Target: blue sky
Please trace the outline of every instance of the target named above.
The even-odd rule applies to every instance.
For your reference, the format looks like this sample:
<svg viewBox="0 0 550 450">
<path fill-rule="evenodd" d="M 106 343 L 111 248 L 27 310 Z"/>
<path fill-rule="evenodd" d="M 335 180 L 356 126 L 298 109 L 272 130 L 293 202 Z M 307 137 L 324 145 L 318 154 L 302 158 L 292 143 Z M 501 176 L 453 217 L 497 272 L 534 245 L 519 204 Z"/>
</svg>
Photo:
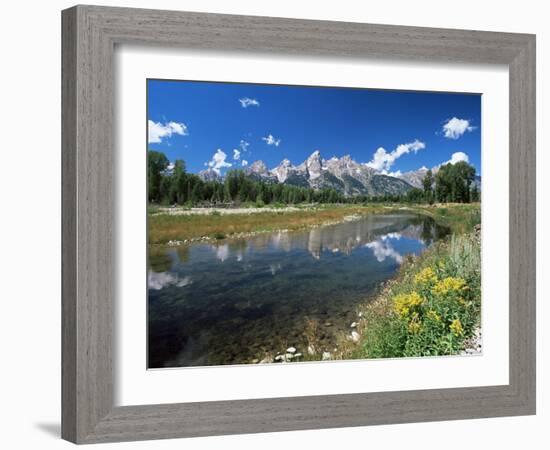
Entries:
<svg viewBox="0 0 550 450">
<path fill-rule="evenodd" d="M 210 166 L 223 174 L 230 168 L 240 168 L 257 160 L 263 160 L 270 169 L 287 157 L 294 165 L 303 162 L 313 151 L 319 150 L 324 159 L 349 155 L 358 162 L 368 164 L 381 172 L 393 174 L 417 169 L 423 166 L 430 168 L 448 161 L 468 160 L 481 173 L 481 95 L 337 88 L 155 80 L 148 80 L 148 148 L 164 152 L 170 160 L 184 159 L 189 172 L 198 172 Z"/>
</svg>

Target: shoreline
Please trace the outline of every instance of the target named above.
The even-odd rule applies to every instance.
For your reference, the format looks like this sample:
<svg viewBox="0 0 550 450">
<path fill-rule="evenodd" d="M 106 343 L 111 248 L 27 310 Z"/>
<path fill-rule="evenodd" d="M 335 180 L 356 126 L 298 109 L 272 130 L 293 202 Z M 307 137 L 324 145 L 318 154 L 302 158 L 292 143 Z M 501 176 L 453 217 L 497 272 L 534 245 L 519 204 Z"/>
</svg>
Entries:
<svg viewBox="0 0 550 450">
<path fill-rule="evenodd" d="M 335 347 L 330 349 L 323 345 L 310 333 L 307 344 L 292 343 L 288 349 L 275 350 L 259 356 L 248 362 L 254 364 L 269 364 L 297 362 L 312 362 L 356 360 L 390 359 L 406 357 L 473 356 L 480 356 L 483 352 L 483 340 L 479 312 L 477 312 L 475 322 L 469 329 L 465 329 L 462 335 L 453 336 L 461 341 L 452 351 L 433 354 L 372 355 L 364 351 L 369 346 L 367 333 L 370 326 L 377 326 L 376 322 L 381 322 L 392 317 L 395 303 L 396 292 L 400 292 L 408 276 L 416 277 L 420 273 L 424 258 L 430 257 L 430 253 L 439 252 L 438 247 L 429 247 L 422 255 L 411 257 L 404 267 L 390 279 L 380 283 L 373 293 L 357 306 L 355 318 L 348 327 L 337 332 L 337 343 Z M 481 299 L 477 298 L 478 306 Z M 315 327 L 323 325 L 318 323 Z M 409 272 L 406 276 L 403 272 Z"/>
<path fill-rule="evenodd" d="M 255 208 L 215 209 L 211 208 L 203 209 L 195 208 L 190 210 L 178 209 L 174 211 L 149 213 L 148 218 L 149 228 L 148 245 L 155 246 L 169 245 L 174 246 L 198 242 L 212 242 L 251 237 L 259 234 L 298 231 L 333 225 L 352 220 L 357 220 L 367 215 L 392 211 L 397 209 L 391 206 L 319 205 L 314 207 L 300 208 L 293 207 L 277 208 Z"/>
<path fill-rule="evenodd" d="M 343 216 L 341 220 L 333 221 L 329 221 L 318 224 L 305 225 L 301 227 L 293 229 L 283 229 L 261 230 L 246 232 L 239 232 L 228 235 L 222 238 L 220 238 L 205 236 L 181 240 L 171 240 L 164 244 L 148 244 L 160 247 L 165 246 L 172 247 L 200 242 L 213 243 L 221 243 L 232 240 L 239 239 L 243 239 L 263 234 L 274 233 L 287 233 L 305 231 L 328 226 L 337 225 L 342 223 L 356 221 L 368 215 L 367 213 L 363 215 L 357 215 Z"/>
</svg>

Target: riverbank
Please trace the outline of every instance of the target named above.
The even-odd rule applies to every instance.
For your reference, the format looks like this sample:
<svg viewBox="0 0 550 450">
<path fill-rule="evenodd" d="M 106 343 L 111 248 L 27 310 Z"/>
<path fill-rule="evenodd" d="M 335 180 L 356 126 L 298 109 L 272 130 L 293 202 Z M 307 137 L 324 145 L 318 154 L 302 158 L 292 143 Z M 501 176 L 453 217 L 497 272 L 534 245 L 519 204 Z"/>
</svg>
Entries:
<svg viewBox="0 0 550 450">
<path fill-rule="evenodd" d="M 308 318 L 304 324 L 303 341 L 283 349 L 258 357 L 253 363 L 319 361 L 453 355 L 472 355 L 482 353 L 481 322 L 481 266 L 479 233 L 474 232 L 469 234 L 453 235 L 449 240 L 438 243 L 417 257 L 410 256 L 403 264 L 397 276 L 382 285 L 377 295 L 357 308 L 356 319 L 351 322 L 347 330 L 341 330 L 337 345 L 332 348 L 326 348 L 320 343 L 324 325 L 315 319 Z"/>
<path fill-rule="evenodd" d="M 237 208 L 233 209 L 197 208 L 188 209 L 179 207 L 173 208 L 150 208 L 148 215 L 148 243 L 158 245 L 177 245 L 190 242 L 246 237 L 261 233 L 288 231 L 294 231 L 337 223 L 370 214 L 408 211 L 427 215 L 432 217 L 443 225 L 448 226 L 455 232 L 460 232 L 478 222 L 480 217 L 479 204 L 413 205 L 392 204 L 378 205 L 337 205 L 309 205 L 297 207 L 291 206 L 280 208 Z"/>
<path fill-rule="evenodd" d="M 198 241 L 219 240 L 235 237 L 239 238 L 246 237 L 261 233 L 297 231 L 309 228 L 342 222 L 354 216 L 361 216 L 372 213 L 385 211 L 385 207 L 379 206 L 318 205 L 309 207 L 265 208 L 239 208 L 236 213 L 226 209 L 210 209 L 207 215 L 202 210 L 182 210 L 178 213 L 162 213 L 158 210 L 148 216 L 148 243 L 153 244 L 177 244 Z"/>
<path fill-rule="evenodd" d="M 381 285 L 378 292 L 357 307 L 356 315 L 347 328 L 340 331 L 336 346 L 326 349 L 321 342 L 323 323 L 309 317 L 303 324 L 303 341 L 292 345 L 290 349 L 280 349 L 254 362 L 290 362 L 410 357 L 452 355 L 473 355 L 482 353 L 481 310 L 481 234 L 479 208 L 446 207 L 444 212 L 426 211 L 427 215 L 434 216 L 443 215 L 455 231 L 448 239 L 438 242 L 418 256 L 407 256 L 396 276 Z M 468 233 L 459 233 L 466 228 Z"/>
<path fill-rule="evenodd" d="M 451 355 L 463 353 L 477 353 L 481 351 L 480 333 L 481 305 L 481 268 L 480 237 L 477 232 L 467 234 L 452 235 L 450 239 L 436 244 L 418 257 L 410 258 L 403 264 L 397 277 L 387 282 L 374 300 L 361 306 L 356 329 L 357 336 L 354 340 L 343 335 L 337 359 L 361 359 Z"/>
</svg>

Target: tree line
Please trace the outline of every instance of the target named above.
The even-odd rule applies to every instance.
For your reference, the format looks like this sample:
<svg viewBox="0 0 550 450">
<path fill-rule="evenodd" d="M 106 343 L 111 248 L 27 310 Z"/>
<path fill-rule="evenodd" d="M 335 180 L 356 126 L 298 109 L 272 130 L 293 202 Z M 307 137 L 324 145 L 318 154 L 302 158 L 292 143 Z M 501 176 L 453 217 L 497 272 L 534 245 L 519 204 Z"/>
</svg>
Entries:
<svg viewBox="0 0 550 450">
<path fill-rule="evenodd" d="M 357 204 L 371 202 L 406 202 L 410 203 L 459 202 L 479 201 L 479 195 L 476 187 L 470 189 L 476 169 L 466 163 L 442 166 L 434 178 L 430 170 L 423 181 L 423 189 L 412 188 L 405 195 L 390 194 L 379 196 L 358 195 L 347 198 L 343 193 L 331 188 L 317 189 L 274 183 L 268 183 L 250 178 L 241 170 L 229 170 L 222 181 L 205 181 L 195 174 L 187 173 L 184 160 L 176 160 L 171 168 L 165 153 L 149 150 L 147 158 L 148 192 L 148 199 L 150 203 L 170 205 L 174 204 L 195 206 L 217 204 L 253 203 L 259 206 L 276 203 L 287 204 L 314 203 L 350 203 Z"/>
</svg>

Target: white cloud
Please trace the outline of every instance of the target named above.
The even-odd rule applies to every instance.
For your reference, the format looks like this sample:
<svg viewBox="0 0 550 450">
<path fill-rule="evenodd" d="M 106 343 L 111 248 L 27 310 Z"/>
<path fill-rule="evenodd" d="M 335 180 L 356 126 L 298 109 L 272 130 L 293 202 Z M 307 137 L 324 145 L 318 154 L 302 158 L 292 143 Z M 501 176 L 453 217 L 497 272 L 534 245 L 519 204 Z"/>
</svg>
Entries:
<svg viewBox="0 0 550 450">
<path fill-rule="evenodd" d="M 248 150 L 248 146 L 249 148 L 250 143 L 245 140 L 241 139 L 239 145 L 240 148 L 243 153 L 246 153 Z"/>
<path fill-rule="evenodd" d="M 470 125 L 470 121 L 465 119 L 460 119 L 456 117 L 451 118 L 443 125 L 442 130 L 446 138 L 453 139 L 457 139 L 461 137 L 464 133 L 473 131 L 476 127 Z"/>
<path fill-rule="evenodd" d="M 266 145 L 273 145 L 277 147 L 280 145 L 281 141 L 281 139 L 277 139 L 271 134 L 268 135 L 268 136 L 260 138 L 268 144 Z"/>
<path fill-rule="evenodd" d="M 442 165 L 449 164 L 449 163 L 454 165 L 455 164 L 459 162 L 469 162 L 469 158 L 467 154 L 463 152 L 456 152 L 452 154 L 451 159 L 443 163 L 442 164 Z"/>
<path fill-rule="evenodd" d="M 168 138 L 175 134 L 184 136 L 188 135 L 187 127 L 184 123 L 172 122 L 160 123 L 162 122 L 155 122 L 151 120 L 148 120 L 148 143 L 161 143 L 163 138 Z"/>
<path fill-rule="evenodd" d="M 382 173 L 394 177 L 399 177 L 403 174 L 402 173 L 400 170 L 396 170 L 398 171 L 384 173 L 387 171 L 383 171 Z"/>
<path fill-rule="evenodd" d="M 243 159 L 241 165 L 243 166 L 241 167 L 246 167 L 248 165 L 248 161 Z"/>
<path fill-rule="evenodd" d="M 387 173 L 396 160 L 403 155 L 412 152 L 416 153 L 418 151 L 426 147 L 425 143 L 417 140 L 413 142 L 399 145 L 392 151 L 388 153 L 383 147 L 378 148 L 376 152 L 374 153 L 373 158 L 370 162 L 366 163 L 366 165 L 376 170 Z"/>
<path fill-rule="evenodd" d="M 392 258 L 399 264 L 403 263 L 403 258 L 401 254 L 396 251 L 391 244 L 391 243 L 384 235 L 381 239 L 365 244 L 365 248 L 366 247 L 372 250 L 378 262 L 383 262 L 387 258 Z"/>
<path fill-rule="evenodd" d="M 222 149 L 218 149 L 209 162 L 204 164 L 206 164 L 211 168 L 218 174 L 220 174 L 220 169 L 226 167 L 230 167 L 233 165 L 226 161 L 227 155 Z"/>
<path fill-rule="evenodd" d="M 241 155 L 241 152 L 237 149 L 233 149 L 233 159 L 235 160 L 239 160 Z"/>
<path fill-rule="evenodd" d="M 190 276 L 186 276 L 181 278 L 176 274 L 168 272 L 157 272 L 149 271 L 148 276 L 148 289 L 160 290 L 166 287 L 171 286 L 184 287 L 192 283 L 192 280 Z"/>
<path fill-rule="evenodd" d="M 391 232 L 379 237 L 384 241 L 391 239 L 399 240 L 402 238 L 402 234 L 398 232 Z"/>
<path fill-rule="evenodd" d="M 245 108 L 246 108 L 250 106 L 254 106 L 258 107 L 260 106 L 260 102 L 256 99 L 251 98 L 247 97 L 246 97 L 239 99 L 239 103 L 240 102 L 242 107 Z"/>
<path fill-rule="evenodd" d="M 432 167 L 431 169 L 434 174 L 444 165 L 449 164 L 455 164 L 462 161 L 469 163 L 469 158 L 467 154 L 459 151 L 452 154 L 451 159 L 443 162 Z M 423 166 L 416 170 L 419 171 L 426 171 L 429 169 L 425 166 Z"/>
</svg>

